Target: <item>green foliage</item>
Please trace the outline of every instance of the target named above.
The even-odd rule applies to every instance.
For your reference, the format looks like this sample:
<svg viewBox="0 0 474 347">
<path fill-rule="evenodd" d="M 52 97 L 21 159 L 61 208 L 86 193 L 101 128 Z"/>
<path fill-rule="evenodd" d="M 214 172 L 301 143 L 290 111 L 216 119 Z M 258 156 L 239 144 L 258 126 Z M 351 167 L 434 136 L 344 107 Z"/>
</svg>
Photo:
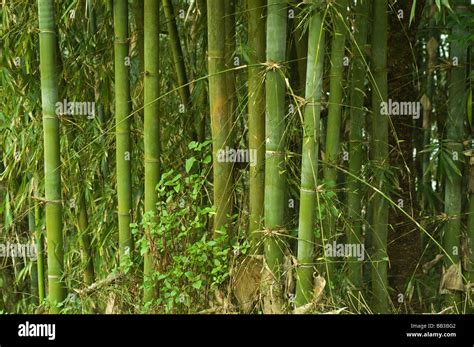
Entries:
<svg viewBox="0 0 474 347">
<path fill-rule="evenodd" d="M 142 66 L 141 20 L 134 6 L 142 1 L 121 1 L 130 8 L 127 40 L 130 63 L 124 83 L 130 82 L 130 101 L 125 111 L 116 109 L 114 66 L 114 28 L 111 1 L 53 1 L 57 47 L 58 100 L 96 102 L 96 117 L 62 115 L 59 119 L 62 216 L 64 240 L 64 281 L 69 294 L 59 306 L 62 313 L 196 313 L 215 307 L 214 297 L 225 296 L 230 311 L 242 312 L 232 292 L 242 255 L 253 255 L 248 229 L 270 245 L 269 265 L 281 265 L 285 298 L 294 294 L 303 269 L 307 276 L 308 301 L 313 292 L 314 267 L 329 260 L 338 266 L 314 310 L 324 312 L 350 306 L 350 312 L 373 313 L 370 271 L 373 264 L 389 261 L 387 273 L 392 312 L 438 312 L 445 308 L 439 289 L 442 261 L 425 271 L 424 265 L 450 249 L 452 242 L 441 245 L 448 224 L 455 243 L 472 238 L 472 193 L 467 189 L 468 171 L 463 153 L 472 134 L 472 92 L 461 77 L 472 78 L 474 72 L 460 59 L 457 68 L 452 58 L 472 46 L 474 17 L 470 5 L 459 11 L 462 0 L 415 1 L 403 7 L 403 2 L 390 1 L 386 14 L 392 20 L 402 6 L 411 25 L 407 38 L 416 30 L 416 39 L 406 44 L 403 53 L 413 61 L 403 89 L 413 91 L 413 101 L 426 93 L 432 106 L 426 127 L 422 118 L 413 121 L 412 143 L 394 141 L 399 132 L 392 116 L 382 130 L 389 140 L 373 141 L 382 134 L 379 117 L 370 117 L 379 104 L 369 98 L 383 91 L 372 83 L 387 71 L 374 59 L 385 39 L 375 40 L 371 46 L 359 41 L 360 29 L 383 17 L 363 13 L 358 24 L 358 6 L 380 4 L 383 0 L 350 2 L 349 22 L 341 76 L 351 76 L 357 60 L 358 82 L 341 82 L 341 126 L 328 131 L 328 99 L 335 98 L 329 87 L 335 80 L 327 52 L 330 44 L 320 44 L 328 64 L 322 72 L 321 100 L 315 100 L 314 80 L 294 81 L 316 57 L 305 50 L 318 42 L 310 26 L 315 12 L 321 15 L 325 39 L 333 39 L 336 27 L 329 16 L 336 13 L 338 1 L 237 0 L 235 10 L 221 18 L 222 0 L 212 1 L 215 11 L 207 18 L 207 0 L 162 0 L 174 7 L 157 26 L 149 47 L 159 48 L 160 63 L 154 72 Z M 11 242 L 31 243 L 35 241 L 27 220 L 33 208 L 37 231 L 45 235 L 45 191 L 39 51 L 38 10 L 29 1 L 11 1 L 2 3 L 2 46 L 0 50 L 0 94 L 5 96 L 0 113 L 0 243 Z M 114 116 L 118 110 L 130 122 L 131 162 L 131 196 L 130 219 L 135 239 L 133 256 L 119 263 L 117 199 L 117 164 Z M 35 261 L 27 258 L 0 258 L 0 313 L 44 313 L 49 308 L 46 300 L 39 302 L 34 296 Z M 321 238 L 329 236 L 324 225 L 330 218 L 335 222 L 335 241 L 365 244 L 367 257 L 352 268 L 351 257 L 328 259 L 321 255 Z M 221 172 L 211 152 L 211 144 L 226 144 L 229 139 L 236 148 L 257 148 L 259 164 L 254 167 L 239 163 Z M 145 74 L 154 79 L 159 74 L 159 85 L 151 99 L 159 106 L 160 130 L 145 124 L 143 103 Z M 89 234 L 97 288 L 91 291 L 84 276 L 83 245 L 80 239 Z M 324 183 L 320 167 L 328 161 L 331 150 L 325 143 L 334 141 L 337 134 L 341 139 L 336 152 L 348 151 L 348 160 L 332 155 L 333 182 Z M 373 254 L 384 247 L 375 237 L 372 219 L 389 212 L 387 254 Z M 208 38 L 219 50 L 228 40 L 222 40 L 224 25 L 236 16 L 235 48 L 209 53 Z M 148 186 L 157 202 L 155 212 L 148 212 L 155 202 L 145 203 L 145 160 L 162 168 Z M 229 223 L 215 232 L 213 193 L 226 195 L 216 209 L 231 201 L 225 215 Z M 314 140 L 308 141 L 305 109 L 321 109 L 321 123 L 313 128 Z M 391 86 L 404 77 L 388 65 L 388 98 L 406 94 Z M 235 95 L 223 95 L 226 88 L 217 82 L 224 75 L 235 75 Z M 144 133 L 154 145 L 160 144 L 160 154 L 151 159 L 145 155 Z M 89 226 L 78 230 L 81 193 L 84 197 Z M 422 234 L 421 245 L 400 252 L 393 249 L 407 240 L 413 241 Z M 395 273 L 407 258 L 417 266 L 411 275 Z M 143 304 L 144 289 L 158 287 L 156 300 Z M 148 277 L 142 270 L 145 253 L 151 254 L 153 273 Z M 431 38 L 435 39 L 433 69 L 429 71 L 428 46 Z M 222 68 L 232 68 L 229 52 L 241 58 L 239 66 L 222 74 Z M 273 243 L 267 229 L 281 230 L 281 239 Z M 453 95 L 452 73 L 459 74 L 459 91 Z M 215 66 L 208 66 L 210 56 L 229 58 Z M 394 282 L 407 300 L 398 306 Z M 350 276 L 351 267 L 358 277 L 357 295 Z M 411 195 L 402 208 L 397 205 L 397 197 Z M 228 99 L 238 100 L 232 112 L 227 113 Z M 374 38 L 386 31 L 371 29 L 367 36 Z M 445 199 L 447 188 L 455 183 L 451 199 Z M 462 119 L 453 128 L 453 117 L 465 112 Z M 444 210 L 451 200 L 456 200 L 456 209 Z M 317 201 L 312 205 L 299 197 L 306 195 Z M 209 95 L 218 101 L 211 113 Z M 383 144 L 377 160 L 368 159 Z M 222 179 L 217 186 L 211 179 L 215 173 Z M 111 274 L 124 277 L 103 283 Z M 263 182 L 264 162 L 270 171 Z M 307 222 L 305 229 L 298 224 L 301 217 Z M 406 18 L 393 21 L 405 27 Z M 311 183 L 303 185 L 303 171 Z M 262 190 L 272 193 L 263 201 Z M 422 131 L 429 136 L 419 144 Z M 427 160 L 420 169 L 420 154 Z M 251 3 L 260 11 L 250 13 Z M 268 48 L 262 43 L 269 34 Z M 267 81 L 267 98 L 262 92 Z M 466 258 L 463 246 L 459 257 Z M 267 117 L 267 131 L 262 130 Z"/>
<path fill-rule="evenodd" d="M 154 274 L 145 282 L 145 286 L 157 283 L 159 288 L 157 299 L 149 303 L 145 310 L 152 309 L 161 312 L 171 313 L 186 312 L 196 312 L 200 309 L 204 309 L 209 293 L 217 288 L 229 278 L 229 254 L 232 249 L 228 244 L 227 234 L 222 233 L 214 239 L 208 229 L 208 221 L 215 213 L 214 208 L 197 203 L 203 199 L 203 187 L 207 182 L 202 172 L 197 172 L 184 175 L 174 170 L 170 170 L 162 174 L 161 179 L 156 188 L 158 199 L 156 214 L 152 212 L 144 213 L 141 223 L 132 225 L 132 232 L 138 238 L 136 244 L 141 256 L 148 252 L 157 260 Z M 194 151 L 193 161 L 199 165 L 209 161 L 210 141 L 203 143 L 192 142 L 188 147 Z"/>
</svg>

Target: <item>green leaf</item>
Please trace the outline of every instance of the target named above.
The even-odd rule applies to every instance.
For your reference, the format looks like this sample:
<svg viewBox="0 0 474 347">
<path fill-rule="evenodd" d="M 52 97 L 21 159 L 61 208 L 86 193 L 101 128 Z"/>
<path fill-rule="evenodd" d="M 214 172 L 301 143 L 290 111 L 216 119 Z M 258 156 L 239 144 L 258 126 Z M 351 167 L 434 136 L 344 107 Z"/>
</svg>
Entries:
<svg viewBox="0 0 474 347">
<path fill-rule="evenodd" d="M 410 27 L 412 22 L 412 21 L 414 18 L 416 6 L 417 0 L 414 0 L 412 6 L 410 14 L 409 25 Z"/>
<path fill-rule="evenodd" d="M 435 0 L 436 4 L 436 5 L 440 11 L 441 9 L 441 0 Z"/>
<path fill-rule="evenodd" d="M 444 5 L 450 12 L 454 13 L 449 3 L 449 0 L 442 0 L 443 7 Z"/>
<path fill-rule="evenodd" d="M 202 282 L 203 281 L 199 280 L 193 283 L 193 287 L 196 289 L 200 289 L 202 285 Z"/>
<path fill-rule="evenodd" d="M 148 249 L 148 244 L 147 242 L 143 242 L 141 243 L 140 252 L 141 256 L 142 256 L 147 252 L 149 248 Z"/>
</svg>

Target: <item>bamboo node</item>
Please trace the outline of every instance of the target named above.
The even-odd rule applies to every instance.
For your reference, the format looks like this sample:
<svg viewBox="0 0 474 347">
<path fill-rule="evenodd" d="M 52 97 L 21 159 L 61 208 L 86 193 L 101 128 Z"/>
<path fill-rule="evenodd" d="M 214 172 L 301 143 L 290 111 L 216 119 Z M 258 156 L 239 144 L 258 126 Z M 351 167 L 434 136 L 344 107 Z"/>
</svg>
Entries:
<svg viewBox="0 0 474 347">
<path fill-rule="evenodd" d="M 145 158 L 144 163 L 153 163 L 151 164 L 155 163 L 159 163 L 162 162 L 158 159 L 146 159 Z"/>
<path fill-rule="evenodd" d="M 270 61 L 264 63 L 262 64 L 266 67 L 266 71 L 275 71 L 282 68 L 282 65 L 276 62 Z"/>
<path fill-rule="evenodd" d="M 130 38 L 122 39 L 117 39 L 117 37 L 114 41 L 114 44 L 128 44 L 130 42 Z"/>
<path fill-rule="evenodd" d="M 282 235 L 288 235 L 288 230 L 285 228 L 276 228 L 278 229 L 265 228 L 263 231 L 264 235 L 270 237 Z"/>
<path fill-rule="evenodd" d="M 40 30 L 39 33 L 41 34 L 45 33 L 46 34 L 52 34 L 56 35 L 56 32 L 54 30 L 50 30 L 44 29 L 42 30 Z"/>
<path fill-rule="evenodd" d="M 286 153 L 287 152 L 278 151 L 266 150 L 266 154 L 268 154 L 270 156 L 274 156 L 285 155 Z"/>
<path fill-rule="evenodd" d="M 62 204 L 62 200 L 49 200 L 45 198 L 40 198 L 38 197 L 35 199 L 41 201 L 45 203 Z"/>
<path fill-rule="evenodd" d="M 44 115 L 42 118 L 43 120 L 48 119 L 57 120 L 60 118 L 56 116 L 48 116 Z"/>
<path fill-rule="evenodd" d="M 306 101 L 304 105 L 307 106 L 322 106 L 326 103 L 324 103 L 320 101 L 316 101 L 310 102 L 311 101 Z"/>
</svg>

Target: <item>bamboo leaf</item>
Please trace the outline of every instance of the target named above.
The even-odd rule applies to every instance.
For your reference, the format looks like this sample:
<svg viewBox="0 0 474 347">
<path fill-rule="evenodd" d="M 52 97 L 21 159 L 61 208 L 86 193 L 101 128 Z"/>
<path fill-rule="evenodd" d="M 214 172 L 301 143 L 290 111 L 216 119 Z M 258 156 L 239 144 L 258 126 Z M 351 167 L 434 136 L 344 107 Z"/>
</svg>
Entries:
<svg viewBox="0 0 474 347">
<path fill-rule="evenodd" d="M 409 25 L 410 27 L 411 25 L 411 24 L 414 18 L 415 12 L 417 1 L 418 0 L 414 0 L 412 6 L 410 14 Z"/>
<path fill-rule="evenodd" d="M 442 2 L 443 6 L 444 6 L 452 13 L 454 13 L 450 5 L 449 0 L 442 0 Z"/>
</svg>

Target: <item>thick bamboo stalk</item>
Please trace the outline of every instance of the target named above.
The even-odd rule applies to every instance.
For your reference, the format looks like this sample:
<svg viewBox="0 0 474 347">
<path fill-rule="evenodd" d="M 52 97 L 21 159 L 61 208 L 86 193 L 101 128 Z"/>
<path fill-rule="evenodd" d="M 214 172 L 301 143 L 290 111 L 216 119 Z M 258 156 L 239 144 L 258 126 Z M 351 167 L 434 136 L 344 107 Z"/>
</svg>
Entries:
<svg viewBox="0 0 474 347">
<path fill-rule="evenodd" d="M 284 173 L 285 161 L 285 112 L 287 108 L 285 104 L 285 68 L 287 37 L 287 0 L 269 0 L 267 10 L 267 26 L 266 39 L 267 43 L 266 104 L 266 115 L 265 124 L 266 142 L 264 207 L 265 225 L 265 261 L 274 278 L 274 284 L 278 286 L 281 279 L 284 254 L 285 216 L 286 198 L 286 182 Z M 273 292 L 278 296 L 278 288 Z"/>
<path fill-rule="evenodd" d="M 249 189 L 249 235 L 253 245 L 259 254 L 263 247 L 261 247 L 261 233 L 257 232 L 262 228 L 264 205 L 264 181 L 265 175 L 264 168 L 265 146 L 265 94 L 262 65 L 256 65 L 264 63 L 265 59 L 265 23 L 262 19 L 265 13 L 266 0 L 248 0 L 248 41 L 250 52 L 250 59 L 248 71 L 248 105 L 249 119 L 248 123 L 249 131 L 249 149 L 256 152 L 256 161 L 255 166 L 250 166 Z"/>
<path fill-rule="evenodd" d="M 365 119 L 366 111 L 364 107 L 366 67 L 364 56 L 365 46 L 367 42 L 368 26 L 368 21 L 370 6 L 368 0 L 358 1 L 355 9 L 354 36 L 354 42 L 352 43 L 354 55 L 351 67 L 350 104 L 351 104 L 350 112 L 349 155 L 349 172 L 356 177 L 361 177 L 361 172 L 362 164 L 364 160 L 363 141 L 362 131 L 365 123 Z M 350 244 L 362 243 L 362 226 L 363 220 L 361 215 L 362 211 L 362 187 L 361 182 L 349 175 L 347 179 L 348 194 L 347 192 L 348 210 L 348 214 L 350 229 L 347 233 L 347 239 Z M 348 276 L 351 283 L 357 288 L 362 287 L 362 263 L 354 257 L 349 259 L 348 268 Z"/>
<path fill-rule="evenodd" d="M 329 191 L 334 190 L 337 184 L 337 169 L 336 167 L 340 150 L 340 139 L 342 112 L 343 86 L 343 81 L 344 67 L 343 62 L 345 50 L 346 24 L 347 0 L 337 0 L 333 5 L 333 15 L 334 31 L 331 44 L 330 71 L 330 91 L 328 109 L 328 115 L 326 133 L 325 164 L 323 165 L 324 173 L 324 181 L 325 189 Z M 327 243 L 331 243 L 335 241 L 336 233 L 336 217 L 327 212 L 323 226 L 323 246 Z M 329 257 L 324 270 L 327 274 L 329 281 L 333 275 L 334 265 Z"/>
<path fill-rule="evenodd" d="M 219 162 L 217 154 L 220 149 L 224 149 L 229 141 L 229 137 L 232 124 L 232 116 L 229 112 L 226 81 L 225 66 L 225 3 L 220 0 L 207 0 L 207 7 L 208 29 L 208 60 L 209 82 L 209 94 L 212 138 L 213 140 L 213 155 L 214 205 L 216 209 L 216 213 L 214 219 L 214 232 L 217 237 L 217 231 L 221 231 L 229 227 L 229 214 L 231 213 L 232 163 L 223 162 Z"/>
<path fill-rule="evenodd" d="M 59 122 L 58 116 L 55 112 L 55 104 L 58 99 L 58 81 L 56 61 L 56 52 L 57 42 L 54 15 L 54 0 L 38 0 L 38 10 L 40 37 L 40 57 L 41 87 L 43 118 L 44 144 L 45 190 L 46 203 L 45 207 L 48 257 L 48 278 L 50 311 L 57 314 L 60 309 L 58 305 L 66 298 L 66 290 L 63 280 L 63 259 L 64 255 L 63 242 L 63 226 L 61 192 L 61 174 Z"/>
<path fill-rule="evenodd" d="M 157 100 L 160 94 L 159 63 L 159 37 L 160 33 L 159 14 L 159 0 L 145 0 L 144 37 L 144 45 L 145 49 L 144 58 L 145 69 L 144 90 L 144 140 L 145 162 L 145 213 L 155 213 L 158 199 L 156 188 L 160 178 L 160 104 Z M 148 280 L 155 270 L 153 255 L 147 250 L 144 260 L 144 274 L 145 278 L 144 301 L 146 302 L 152 300 L 155 296 L 156 290 L 152 284 Z M 150 235 L 150 231 L 145 229 L 146 235 Z M 153 241 L 149 236 L 149 242 Z"/>
<path fill-rule="evenodd" d="M 119 249 L 121 261 L 129 257 L 132 247 L 132 239 L 130 229 L 132 201 L 131 186 L 131 160 L 130 113 L 131 109 L 130 94 L 129 69 L 129 49 L 128 26 L 128 0 L 115 0 L 113 4 L 114 14 L 114 29 L 115 33 L 114 52 L 115 76 L 115 108 L 116 130 L 116 145 L 117 179 L 118 211 L 119 231 Z"/>
<path fill-rule="evenodd" d="M 311 5 L 314 6 L 309 29 L 308 44 L 308 52 L 306 72 L 305 102 L 302 154 L 302 164 L 298 237 L 298 266 L 297 271 L 296 306 L 301 306 L 311 301 L 313 292 L 314 252 L 315 247 L 314 240 L 314 234 L 316 207 L 316 193 L 318 169 L 319 135 L 322 87 L 324 67 L 325 41 L 324 23 L 321 4 L 321 0 L 313 0 Z"/>
<path fill-rule="evenodd" d="M 388 6 L 387 0 L 377 0 L 373 4 L 372 53 L 372 61 L 371 70 L 374 80 L 372 91 L 372 142 L 371 154 L 374 170 L 379 171 L 375 176 L 374 186 L 386 194 L 388 189 L 381 173 L 388 169 L 388 116 L 381 113 L 381 103 L 387 101 L 388 93 L 387 68 L 387 42 L 388 20 L 387 14 Z M 372 216 L 371 224 L 372 230 L 372 289 L 374 305 L 374 311 L 378 313 L 386 313 L 389 309 L 389 300 L 387 274 L 387 265 L 388 261 L 387 246 L 388 212 L 389 208 L 387 200 L 380 194 L 375 192 L 371 202 Z"/>
<path fill-rule="evenodd" d="M 450 40 L 450 56 L 452 61 L 457 60 L 457 64 L 451 64 L 450 81 L 448 89 L 448 117 L 446 121 L 446 125 L 447 147 L 452 156 L 453 161 L 461 173 L 464 171 L 464 157 L 463 153 L 464 149 L 463 143 L 464 137 L 464 122 L 466 115 L 465 99 L 467 80 L 466 76 L 467 50 L 459 39 L 465 31 L 461 23 L 453 20 L 453 25 L 450 33 L 455 37 Z M 451 177 L 446 177 L 445 186 L 444 211 L 447 217 L 447 220 L 444 226 L 443 247 L 449 256 L 444 258 L 444 266 L 446 271 L 452 267 L 460 267 L 462 195 L 462 176 L 457 173 L 453 172 Z M 462 0 L 456 0 L 454 9 L 455 13 L 462 16 L 466 10 L 466 1 Z M 446 296 L 446 305 L 452 305 L 459 304 L 460 296 L 455 293 Z"/>
</svg>

